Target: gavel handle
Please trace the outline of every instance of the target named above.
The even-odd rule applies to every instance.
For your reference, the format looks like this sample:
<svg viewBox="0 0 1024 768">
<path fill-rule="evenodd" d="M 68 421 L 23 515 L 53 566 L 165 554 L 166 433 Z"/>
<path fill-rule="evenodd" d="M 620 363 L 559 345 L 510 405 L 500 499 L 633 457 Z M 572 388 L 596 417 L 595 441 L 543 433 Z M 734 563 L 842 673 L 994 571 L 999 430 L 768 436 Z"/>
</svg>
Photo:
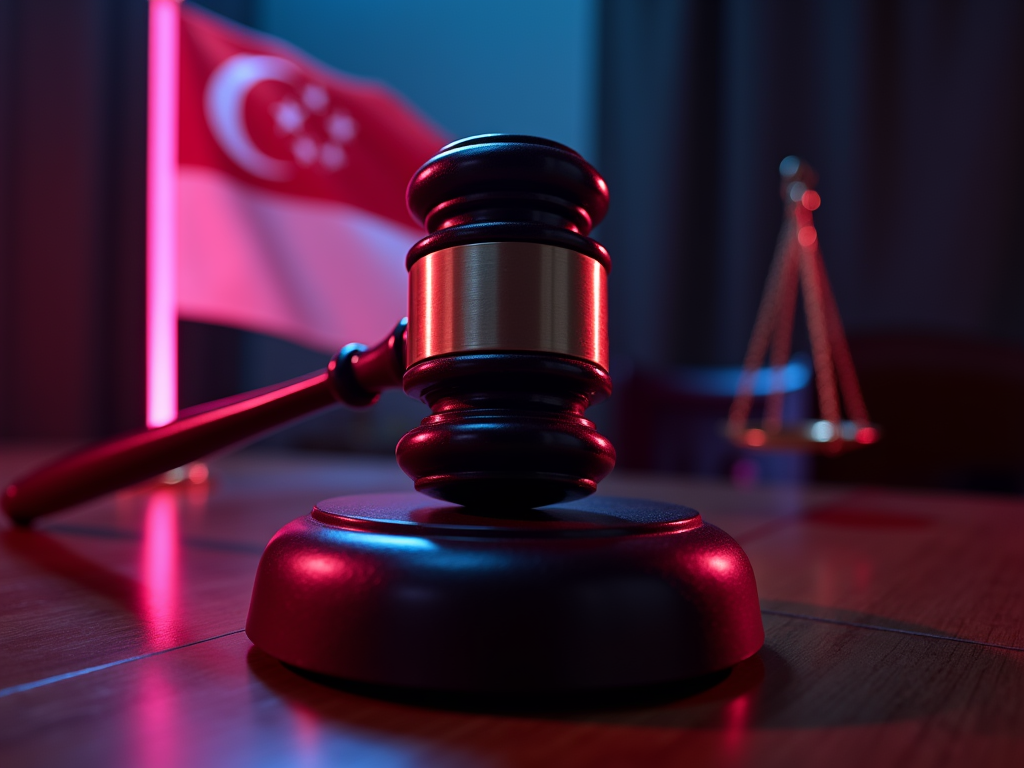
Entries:
<svg viewBox="0 0 1024 768">
<path fill-rule="evenodd" d="M 3 509 L 15 523 L 26 524 L 35 518 L 71 506 L 155 476 L 338 402 L 357 407 L 374 404 L 384 389 L 400 386 L 405 367 L 405 318 L 387 339 L 371 349 L 359 344 L 349 344 L 333 357 L 325 370 L 273 387 L 236 396 L 184 411 L 176 421 L 161 427 L 115 438 L 72 454 L 11 483 L 3 493 Z"/>
</svg>

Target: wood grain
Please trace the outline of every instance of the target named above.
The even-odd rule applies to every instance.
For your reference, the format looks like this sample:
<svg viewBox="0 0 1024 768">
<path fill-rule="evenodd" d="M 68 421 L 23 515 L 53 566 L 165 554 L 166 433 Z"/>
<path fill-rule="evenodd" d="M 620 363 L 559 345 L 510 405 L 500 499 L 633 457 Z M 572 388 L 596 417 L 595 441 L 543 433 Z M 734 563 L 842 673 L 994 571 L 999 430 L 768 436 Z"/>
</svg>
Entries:
<svg viewBox="0 0 1024 768">
<path fill-rule="evenodd" d="M 0 602 L 4 659 L 0 667 L 0 689 L 138 655 L 173 648 L 243 628 L 257 562 L 269 538 L 285 523 L 308 512 L 314 502 L 323 496 L 372 490 L 407 489 L 411 484 L 390 461 L 362 458 L 343 463 L 311 456 L 283 460 L 259 455 L 216 461 L 210 485 L 198 487 L 146 485 L 38 522 L 32 530 L 15 529 L 5 518 L 0 525 Z M 16 459 L 3 465 L 21 469 Z"/>
<path fill-rule="evenodd" d="M 1024 600 L 1020 594 L 1024 579 L 1024 500 L 995 497 L 917 495 L 901 492 L 862 491 L 852 493 L 840 501 L 807 509 L 796 525 L 780 528 L 745 546 L 755 568 L 763 607 L 778 611 L 952 637 L 1024 649 Z"/>
<path fill-rule="evenodd" d="M 0 689 L 149 652 L 171 648 L 239 629 L 244 625 L 249 593 L 260 553 L 258 548 L 166 548 L 155 556 L 163 573 L 154 572 L 152 547 L 146 539 L 9 530 L 0 532 L 0 602 L 3 661 L 0 665 Z"/>
<path fill-rule="evenodd" d="M 578 702 L 559 709 L 537 701 L 511 712 L 434 700 L 392 700 L 306 678 L 254 649 L 242 630 L 256 563 L 269 536 L 320 498 L 348 492 L 407 489 L 409 483 L 390 460 L 242 454 L 213 462 L 213 485 L 193 489 L 139 488 L 45 520 L 32 532 L 0 528 L 0 766 L 89 765 L 116 766 L 241 765 L 664 766 L 689 765 L 810 766 L 1019 766 L 1024 749 L 1024 505 L 1019 498 L 945 495 L 839 488 L 749 489 L 663 476 L 615 473 L 601 492 L 688 504 L 739 539 L 752 559 L 761 594 L 767 637 L 765 650 L 723 678 L 630 700 Z M 10 476 L 39 454 L 0 451 L 0 475 Z"/>
<path fill-rule="evenodd" d="M 764 651 L 713 688 L 680 700 L 623 708 L 570 713 L 521 711 L 513 714 L 443 710 L 370 698 L 301 677 L 253 648 L 243 635 L 234 635 L 66 680 L 0 700 L 0 750 L 13 766 L 45 766 L 65 763 L 71 744 L 77 765 L 136 766 L 192 765 L 247 766 L 257 765 L 630 766 L 734 765 L 779 766 L 1017 766 L 1024 751 L 1024 673 L 1021 654 L 961 643 L 782 617 L 767 617 L 768 641 Z"/>
</svg>

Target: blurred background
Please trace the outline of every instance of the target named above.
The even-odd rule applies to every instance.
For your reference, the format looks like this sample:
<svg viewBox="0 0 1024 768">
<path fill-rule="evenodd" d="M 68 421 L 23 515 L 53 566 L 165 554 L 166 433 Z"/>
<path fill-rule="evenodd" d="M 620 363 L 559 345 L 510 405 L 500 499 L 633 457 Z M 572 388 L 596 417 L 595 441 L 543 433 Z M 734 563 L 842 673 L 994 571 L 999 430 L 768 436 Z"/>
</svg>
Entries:
<svg viewBox="0 0 1024 768">
<path fill-rule="evenodd" d="M 1024 199 L 1024 4 L 1016 2 L 767 2 L 658 0 L 206 0 L 198 5 L 291 42 L 339 70 L 387 82 L 453 137 L 489 132 L 537 134 L 574 146 L 603 173 L 612 191 L 611 213 L 595 234 L 612 252 L 610 328 L 616 396 L 593 412 L 620 450 L 620 466 L 732 477 L 743 482 L 810 479 L 1024 493 L 1024 241 L 1020 236 Z M 0 4 L 0 441 L 85 440 L 139 427 L 144 423 L 144 333 L 147 4 L 141 0 L 7 0 Z M 728 374 L 743 358 L 780 227 L 779 160 L 794 153 L 820 172 L 819 239 L 870 412 L 886 434 L 879 445 L 836 459 L 739 454 L 718 436 L 730 391 L 707 386 L 709 370 Z M 280 381 L 323 366 L 325 355 L 280 340 L 235 329 L 181 322 L 180 385 L 182 407 Z M 263 441 L 268 447 L 386 453 L 427 411 L 400 393 L 390 393 L 375 410 L 322 414 Z M 814 414 L 813 382 L 796 381 L 787 407 L 796 415 Z"/>
</svg>

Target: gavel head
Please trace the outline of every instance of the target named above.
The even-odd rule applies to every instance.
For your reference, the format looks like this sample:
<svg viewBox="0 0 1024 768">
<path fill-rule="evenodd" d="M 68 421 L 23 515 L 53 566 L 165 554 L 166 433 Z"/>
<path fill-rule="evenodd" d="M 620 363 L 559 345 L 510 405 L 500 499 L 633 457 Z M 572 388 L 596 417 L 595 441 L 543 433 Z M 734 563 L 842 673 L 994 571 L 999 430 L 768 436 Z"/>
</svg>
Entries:
<svg viewBox="0 0 1024 768">
<path fill-rule="evenodd" d="M 424 494 L 465 505 L 498 508 L 542 506 L 589 495 L 614 466 L 615 450 L 584 415 L 585 408 L 611 394 L 607 336 L 607 276 L 611 265 L 607 251 L 587 235 L 607 211 L 608 193 L 604 180 L 579 154 L 555 142 L 524 136 L 485 134 L 448 145 L 415 174 L 408 187 L 408 208 L 430 233 L 411 248 L 407 260 L 410 282 L 405 391 L 430 406 L 432 413 L 400 440 L 396 451 L 399 464 Z"/>
</svg>

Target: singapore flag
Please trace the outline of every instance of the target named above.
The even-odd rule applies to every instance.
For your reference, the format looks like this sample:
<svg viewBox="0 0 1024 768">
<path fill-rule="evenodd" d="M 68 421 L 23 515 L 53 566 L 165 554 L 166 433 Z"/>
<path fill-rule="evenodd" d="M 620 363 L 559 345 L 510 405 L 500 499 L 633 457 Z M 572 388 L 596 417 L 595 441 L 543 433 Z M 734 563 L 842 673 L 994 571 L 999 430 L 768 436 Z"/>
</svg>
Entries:
<svg viewBox="0 0 1024 768">
<path fill-rule="evenodd" d="M 406 313 L 407 279 L 403 256 L 422 234 L 406 211 L 404 193 L 411 174 L 447 141 L 441 133 L 388 88 L 327 69 L 281 41 L 248 30 L 186 5 L 181 8 L 178 185 L 178 313 L 183 318 L 250 328 L 330 351 L 350 341 L 375 342 Z"/>
</svg>

